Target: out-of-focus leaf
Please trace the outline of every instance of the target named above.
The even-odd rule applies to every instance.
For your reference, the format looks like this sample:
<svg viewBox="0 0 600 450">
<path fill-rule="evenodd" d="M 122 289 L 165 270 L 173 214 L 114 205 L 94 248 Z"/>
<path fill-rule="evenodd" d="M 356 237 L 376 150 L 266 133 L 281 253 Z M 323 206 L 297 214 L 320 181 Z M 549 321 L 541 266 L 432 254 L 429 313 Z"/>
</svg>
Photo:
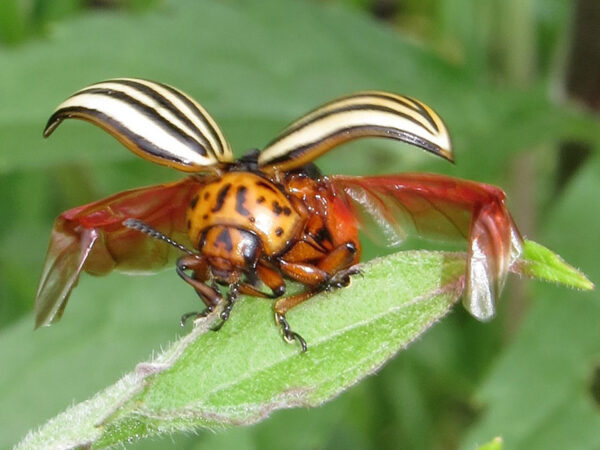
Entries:
<svg viewBox="0 0 600 450">
<path fill-rule="evenodd" d="M 477 446 L 477 450 L 502 450 L 503 446 L 503 442 L 502 438 L 498 437 L 496 437 L 491 441 L 478 447 Z"/>
<path fill-rule="evenodd" d="M 15 43 L 23 39 L 27 31 L 27 13 L 24 7 L 24 3 L 17 0 L 5 0 L 0 3 L 0 44 L 5 43 Z"/>
</svg>

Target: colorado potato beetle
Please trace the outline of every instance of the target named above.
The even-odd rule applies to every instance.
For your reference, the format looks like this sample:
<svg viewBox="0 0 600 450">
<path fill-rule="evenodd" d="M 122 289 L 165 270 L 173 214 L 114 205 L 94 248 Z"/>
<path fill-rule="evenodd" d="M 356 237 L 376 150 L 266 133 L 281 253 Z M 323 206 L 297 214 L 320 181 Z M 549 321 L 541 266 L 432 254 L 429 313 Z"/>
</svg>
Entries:
<svg viewBox="0 0 600 450">
<path fill-rule="evenodd" d="M 275 319 L 287 342 L 297 340 L 305 351 L 307 343 L 287 324 L 286 312 L 321 291 L 346 286 L 361 256 L 360 230 L 375 224 L 386 232 L 395 244 L 411 234 L 434 239 L 461 239 L 467 241 L 467 267 L 463 304 L 474 317 L 485 321 L 495 314 L 495 303 L 510 267 L 521 253 L 522 239 L 505 204 L 505 193 L 497 187 L 441 175 L 414 173 L 365 177 L 333 175 L 321 176 L 312 161 L 342 143 L 364 137 L 383 137 L 407 142 L 452 162 L 453 156 L 449 135 L 444 122 L 429 106 L 413 98 L 381 91 L 358 92 L 326 103 L 294 122 L 262 150 L 251 150 L 235 161 L 230 145 L 214 120 L 200 104 L 172 86 L 140 79 L 122 78 L 97 83 L 80 90 L 59 105 L 50 118 L 43 134 L 47 138 L 65 118 L 78 118 L 100 126 L 136 154 L 155 163 L 193 174 L 181 181 L 130 190 L 62 213 L 56 220 L 36 299 L 36 326 L 49 325 L 59 319 L 82 270 L 95 275 L 106 274 L 115 269 L 127 271 L 154 271 L 168 262 L 173 251 L 183 253 L 176 261 L 177 274 L 193 287 L 206 306 L 203 312 L 186 314 L 182 318 L 205 316 L 225 301 L 220 318 L 225 322 L 239 293 L 274 299 Z M 298 281 L 306 287 L 301 294 L 286 296 L 286 279 Z"/>
</svg>

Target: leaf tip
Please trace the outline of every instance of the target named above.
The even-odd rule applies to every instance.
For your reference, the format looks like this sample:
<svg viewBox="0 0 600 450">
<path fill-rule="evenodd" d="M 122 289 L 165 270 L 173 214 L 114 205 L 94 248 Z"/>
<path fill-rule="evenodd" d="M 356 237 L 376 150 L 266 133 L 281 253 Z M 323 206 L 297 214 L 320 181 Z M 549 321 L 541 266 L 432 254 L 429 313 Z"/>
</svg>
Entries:
<svg viewBox="0 0 600 450">
<path fill-rule="evenodd" d="M 568 287 L 587 291 L 595 290 L 595 285 L 584 273 L 567 263 L 557 254 L 545 247 L 535 242 L 526 240 L 524 244 L 523 251 L 520 258 L 510 270 L 528 277 L 560 284 Z"/>
</svg>

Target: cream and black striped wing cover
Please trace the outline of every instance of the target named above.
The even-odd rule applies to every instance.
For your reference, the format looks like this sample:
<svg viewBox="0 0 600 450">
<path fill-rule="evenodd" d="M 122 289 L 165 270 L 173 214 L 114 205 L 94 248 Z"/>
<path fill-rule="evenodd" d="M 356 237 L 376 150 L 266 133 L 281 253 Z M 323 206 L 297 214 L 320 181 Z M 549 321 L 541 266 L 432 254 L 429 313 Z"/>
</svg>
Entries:
<svg viewBox="0 0 600 450">
<path fill-rule="evenodd" d="M 89 86 L 77 92 L 60 104 L 50 118 L 44 131 L 44 136 L 48 137 L 64 119 L 73 118 L 85 120 L 101 127 L 117 139 L 130 150 L 148 160 L 186 172 L 198 172 L 216 167 L 221 163 L 233 162 L 232 151 L 217 124 L 201 105 L 182 92 L 168 85 L 140 79 L 121 78 L 108 80 Z"/>
<path fill-rule="evenodd" d="M 289 126 L 262 151 L 259 158 L 259 166 L 265 170 L 288 170 L 303 166 L 333 148 L 348 141 L 363 137 L 381 137 L 395 139 L 412 144 L 452 161 L 452 152 L 449 134 L 445 125 L 439 116 L 427 105 L 413 98 L 380 91 L 361 92 L 337 99 L 314 110 Z"/>
</svg>

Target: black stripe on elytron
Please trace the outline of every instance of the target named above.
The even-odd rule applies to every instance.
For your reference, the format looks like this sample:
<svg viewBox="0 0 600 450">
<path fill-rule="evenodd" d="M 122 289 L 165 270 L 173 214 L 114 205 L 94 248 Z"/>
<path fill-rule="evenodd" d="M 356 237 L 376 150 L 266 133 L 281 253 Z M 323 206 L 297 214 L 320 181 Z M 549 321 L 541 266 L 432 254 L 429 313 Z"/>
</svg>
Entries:
<svg viewBox="0 0 600 450">
<path fill-rule="evenodd" d="M 324 112 L 311 119 L 310 121 L 288 130 L 285 131 L 267 145 L 265 149 L 279 142 L 290 135 L 297 132 L 304 127 L 333 115 L 345 112 L 371 110 L 389 113 L 400 116 L 422 127 L 423 126 L 420 122 L 416 121 L 410 116 L 388 107 L 368 105 L 351 105 Z M 344 128 L 342 129 L 345 130 L 353 129 L 354 127 Z"/>
<path fill-rule="evenodd" d="M 167 98 L 151 87 L 134 80 L 128 80 L 117 79 L 113 80 L 107 80 L 106 83 L 112 83 L 124 85 L 132 88 L 146 95 L 155 101 L 161 106 L 167 109 L 176 117 L 188 126 L 192 130 L 196 131 L 196 137 L 203 142 L 206 147 L 210 149 L 211 145 L 202 131 L 183 111 L 178 108 Z M 149 83 L 164 87 L 163 85 L 148 81 Z"/>
<path fill-rule="evenodd" d="M 208 148 L 203 143 L 191 136 L 183 130 L 171 122 L 160 116 L 155 109 L 126 94 L 126 93 L 107 88 L 96 88 L 92 87 L 80 91 L 75 95 L 86 94 L 90 94 L 109 97 L 119 100 L 131 106 L 138 112 L 152 121 L 157 126 L 176 139 L 181 141 L 201 156 L 208 157 Z"/>
<path fill-rule="evenodd" d="M 390 93 L 383 91 L 374 91 L 370 92 L 365 92 L 342 97 L 324 106 L 327 106 L 335 103 L 339 101 L 354 100 L 362 98 L 367 99 L 370 97 L 391 101 L 406 107 L 426 117 L 425 118 L 436 132 L 440 131 L 438 126 L 429 113 L 421 104 L 418 100 L 406 96 Z"/>
<path fill-rule="evenodd" d="M 425 118 L 435 131 L 439 133 L 439 127 L 430 114 L 421 104 L 418 100 L 409 97 L 403 96 L 396 96 L 383 92 L 379 92 L 371 94 L 366 94 L 365 97 L 369 96 L 393 101 L 409 108 L 425 117 Z"/>
<path fill-rule="evenodd" d="M 366 91 L 364 92 L 360 92 L 344 96 L 327 103 L 322 107 L 327 107 L 336 103 L 350 100 L 367 99 L 370 97 L 387 100 L 400 104 L 416 112 L 420 112 L 420 108 L 416 108 L 414 102 L 411 98 L 404 96 L 390 93 L 383 91 Z M 317 108 L 316 111 L 322 108 Z"/>
<path fill-rule="evenodd" d="M 225 142 L 223 142 L 219 136 L 219 134 L 207 116 L 209 114 L 201 111 L 187 95 L 168 85 L 160 83 L 156 83 L 158 84 L 179 98 L 183 103 L 187 105 L 190 110 L 195 113 L 198 118 L 204 123 L 215 141 L 219 144 L 215 151 L 219 151 L 221 154 L 225 154 Z"/>
<path fill-rule="evenodd" d="M 173 154 L 168 152 L 162 148 L 157 146 L 143 137 L 136 134 L 111 117 L 97 110 L 81 107 L 69 107 L 62 108 L 51 116 L 46 126 L 46 129 L 57 121 L 59 122 L 76 114 L 88 115 L 97 118 L 102 122 L 108 124 L 110 128 L 115 130 L 117 134 L 126 136 L 130 140 L 146 153 L 164 160 L 170 161 L 187 166 L 191 166 L 190 162 L 180 159 L 174 157 Z"/>
<path fill-rule="evenodd" d="M 250 215 L 250 211 L 249 211 L 244 207 L 244 203 L 246 199 L 247 187 L 242 185 L 237 187 L 236 198 L 236 204 L 235 208 L 237 212 L 246 217 Z"/>
<path fill-rule="evenodd" d="M 326 136 L 325 138 L 301 146 L 289 151 L 285 154 L 273 159 L 271 159 L 261 164 L 261 167 L 299 158 L 313 147 L 321 145 L 327 141 L 335 138 L 341 134 L 351 131 L 370 131 L 370 134 L 359 137 L 375 137 L 380 136 L 385 137 L 389 137 L 417 146 L 438 155 L 438 146 L 426 140 L 405 132 L 395 130 L 391 130 L 387 127 L 373 126 L 367 126 L 361 125 L 353 127 L 344 128 Z"/>
<path fill-rule="evenodd" d="M 432 125 L 433 129 L 439 132 L 438 126 L 428 112 L 416 101 L 408 97 L 398 96 L 384 92 L 374 92 L 376 93 L 363 92 L 365 93 L 353 94 L 338 98 L 319 107 L 305 114 L 304 117 L 310 116 L 337 103 L 338 103 L 350 100 L 367 99 L 370 97 L 388 100 L 397 103 L 425 116 L 425 119 Z M 282 136 L 285 136 L 306 125 L 306 124 L 317 120 L 315 117 L 309 117 L 304 120 L 302 118 L 294 124 L 289 125 L 294 128 L 288 128 Z"/>
<path fill-rule="evenodd" d="M 231 183 L 227 183 L 220 189 L 217 195 L 217 202 L 215 206 L 211 209 L 211 212 L 217 212 L 222 208 L 229 190 L 231 187 Z"/>
</svg>

